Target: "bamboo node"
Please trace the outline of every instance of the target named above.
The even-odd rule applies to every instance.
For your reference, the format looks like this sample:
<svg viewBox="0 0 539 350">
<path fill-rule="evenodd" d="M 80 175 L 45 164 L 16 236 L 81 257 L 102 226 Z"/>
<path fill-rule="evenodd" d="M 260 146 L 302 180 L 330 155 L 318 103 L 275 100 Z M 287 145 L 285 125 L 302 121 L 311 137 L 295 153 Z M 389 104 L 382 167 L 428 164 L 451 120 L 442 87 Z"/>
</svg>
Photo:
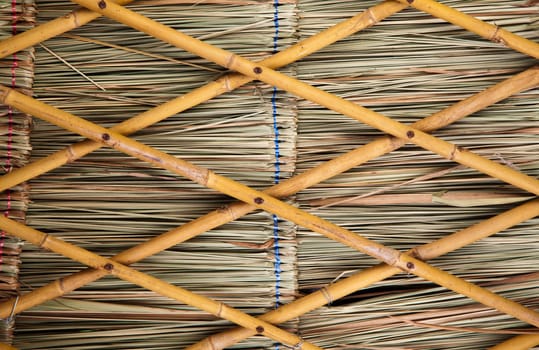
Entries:
<svg viewBox="0 0 539 350">
<path fill-rule="evenodd" d="M 328 306 L 331 306 L 333 302 L 333 299 L 327 288 L 328 287 L 322 287 L 320 290 L 321 293 L 327 301 Z"/>
<path fill-rule="evenodd" d="M 66 154 L 68 163 L 71 163 L 77 160 L 78 158 L 78 157 L 74 150 L 73 145 L 71 145 L 67 147 L 66 146 L 65 153 Z"/>
<path fill-rule="evenodd" d="M 7 327 L 13 327 L 15 318 L 14 318 L 16 307 L 19 301 L 20 297 L 19 293 L 15 298 L 10 314 L 4 321 L 5 322 Z"/>
<path fill-rule="evenodd" d="M 369 19 L 372 25 L 376 24 L 380 21 L 379 20 L 375 15 L 373 11 L 369 8 L 366 11 L 365 9 L 365 13 Z"/>
<path fill-rule="evenodd" d="M 230 54 L 227 60 L 226 61 L 225 66 L 226 68 L 230 68 L 233 65 L 236 58 L 235 56 L 237 56 L 234 54 Z"/>
<path fill-rule="evenodd" d="M 500 28 L 498 25 L 495 25 L 495 30 L 491 37 L 489 39 L 494 42 L 499 43 L 503 42 L 502 41 L 502 39 L 498 36 Z"/>
<path fill-rule="evenodd" d="M 302 347 L 304 343 L 304 340 L 300 338 L 300 341 L 291 348 L 294 350 L 300 350 Z"/>
<path fill-rule="evenodd" d="M 456 145 L 454 145 L 453 149 L 450 154 L 449 156 L 449 160 L 454 160 L 457 153 L 457 152 L 461 152 L 463 149 L 463 148 Z"/>
</svg>

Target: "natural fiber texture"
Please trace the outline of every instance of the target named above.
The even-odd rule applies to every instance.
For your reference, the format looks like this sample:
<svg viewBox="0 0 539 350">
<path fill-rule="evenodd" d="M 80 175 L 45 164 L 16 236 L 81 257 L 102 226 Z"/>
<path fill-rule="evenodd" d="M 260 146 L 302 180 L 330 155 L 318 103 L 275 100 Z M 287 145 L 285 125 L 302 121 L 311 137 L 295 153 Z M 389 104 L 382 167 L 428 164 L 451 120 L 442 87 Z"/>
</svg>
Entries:
<svg viewBox="0 0 539 350">
<path fill-rule="evenodd" d="M 46 229 L 95 252 L 109 256 L 217 208 L 228 200 L 187 180 L 179 179 L 162 170 L 149 169 L 142 163 L 110 150 L 101 150 L 79 161 L 33 181 L 32 206 L 29 218 L 31 225 Z M 106 126 L 116 123 L 202 85 L 220 76 L 222 69 L 106 19 L 100 19 L 64 36 L 47 41 L 37 49 L 36 95 L 42 100 Z M 21 348 L 73 349 L 92 348 L 100 344 L 118 348 L 178 348 L 191 343 L 222 328 L 226 323 L 182 305 L 171 305 L 168 300 L 115 279 L 104 279 L 70 295 L 75 310 L 54 302 L 44 308 L 38 308 L 18 318 L 17 346 Z M 136 139 L 256 187 L 267 187 L 273 183 L 275 175 L 274 129 L 272 114 L 272 89 L 259 83 L 249 85 L 158 124 L 138 134 Z M 252 215 L 134 265 L 143 271 L 255 314 L 274 307 L 276 288 L 273 218 L 267 214 L 261 213 Z M 142 13 L 218 45 L 256 60 L 272 54 L 274 42 L 274 8 L 271 2 L 236 4 L 171 4 L 152 2 L 133 8 Z M 24 254 L 23 280 L 26 286 L 36 287 L 80 268 L 77 264 L 50 253 L 29 249 Z M 278 110 L 280 176 L 286 178 L 294 171 L 295 123 L 294 99 L 278 92 L 274 101 Z M 279 221 L 280 301 L 287 302 L 296 294 L 294 231 L 292 224 Z M 66 132 L 40 121 L 33 135 L 34 158 L 42 157 L 79 139 Z M 293 40 L 295 15 L 294 5 L 279 6 L 279 45 L 288 46 Z M 40 22 L 59 16 L 68 10 L 64 2 L 39 2 Z M 35 341 L 36 330 L 42 328 L 42 317 L 50 318 L 45 330 L 47 341 Z M 126 304 L 130 315 L 116 314 L 111 303 Z M 271 346 L 270 340 L 255 340 L 239 346 Z M 103 313 L 92 317 L 84 316 L 97 305 L 102 305 Z M 101 337 L 102 331 L 118 327 L 124 332 Z M 80 329 L 86 329 L 85 337 L 65 336 Z M 174 312 L 173 320 L 159 320 L 159 314 Z M 138 305 L 158 307 L 150 313 L 140 311 Z M 77 303 L 90 295 L 89 300 L 105 304 Z M 45 276 L 42 271 L 52 266 L 55 273 Z M 141 341 L 151 338 L 155 336 L 155 343 Z M 82 321 L 73 324 L 72 317 Z"/>
<path fill-rule="evenodd" d="M 298 67 L 298 77 L 329 91 L 348 98 L 401 121 L 410 123 L 458 101 L 534 64 L 534 60 L 412 9 L 407 9 L 374 27 L 306 58 Z M 303 208 L 384 244 L 403 250 L 435 239 L 510 208 L 499 199 L 525 200 L 527 194 L 485 176 L 458 166 L 426 151 L 410 145 L 299 194 L 297 198 Z M 495 344 L 511 335 L 482 333 L 474 331 L 446 331 L 408 324 L 393 317 L 434 310 L 419 321 L 444 326 L 484 328 L 487 318 L 466 315 L 465 320 L 452 322 L 436 318 L 435 311 L 457 316 L 467 307 L 477 307 L 467 299 L 454 296 L 412 276 L 398 275 L 331 306 L 301 317 L 300 330 L 307 339 L 322 347 L 370 349 L 473 349 Z M 539 173 L 536 144 L 539 94 L 536 88 L 501 102 L 436 133 L 443 138 L 536 177 Z M 538 249 L 533 233 L 539 221 L 534 220 L 435 260 L 434 265 L 472 281 L 496 282 L 510 276 L 535 272 Z M 368 141 L 381 133 L 371 128 L 302 101 L 299 105 L 298 171 L 309 168 Z M 298 235 L 298 258 L 300 291 L 306 293 L 372 265 L 375 261 L 341 245 L 301 229 Z M 444 3 L 537 41 L 537 6 L 523 7 L 516 1 L 446 1 Z M 356 11 L 352 1 L 334 1 L 330 7 L 326 1 L 300 1 L 299 32 L 307 36 Z M 536 308 L 539 302 L 530 295 L 539 282 L 534 274 L 527 284 L 502 286 L 503 293 Z M 493 324 L 497 329 L 525 327 L 514 319 L 491 315 Z M 361 3 L 367 7 L 375 2 Z"/>
<path fill-rule="evenodd" d="M 533 61 L 471 36 L 450 26 L 422 27 L 426 23 L 440 23 L 412 10 L 387 21 L 399 28 L 379 26 L 299 63 L 299 76 L 405 122 L 415 120 L 526 68 Z M 529 195 L 444 161 L 411 146 L 298 195 L 301 206 L 374 239 L 401 250 L 428 241 L 508 208 L 505 204 L 526 200 Z M 36 206 L 32 210 L 32 224 L 107 256 L 206 212 L 226 200 L 189 182 L 179 181 L 163 171 L 147 171 L 140 163 L 104 150 L 36 180 Z M 52 79 L 38 86 L 41 99 L 107 126 L 135 113 L 200 84 L 200 77 L 212 78 L 219 74 L 219 68 L 168 49 L 106 20 L 77 31 L 76 35 L 92 37 L 94 41 L 71 35 L 44 43 L 40 52 L 51 61 L 38 75 Z M 294 172 L 295 148 L 295 100 L 258 84 L 227 95 L 140 133 L 139 140 L 258 187 Z M 148 260 L 135 267 L 255 313 L 273 307 L 278 283 L 282 302 L 295 298 L 296 283 L 294 226 L 273 221 L 268 215 L 257 213 Z M 107 278 L 67 298 L 26 313 L 21 319 L 21 348 L 91 348 L 106 344 L 115 348 L 171 348 L 194 341 L 222 324 L 187 308 L 169 307 L 164 299 Z M 329 347 L 389 348 L 393 338 L 401 348 L 410 343 L 416 348 L 447 348 L 446 336 L 423 332 L 427 325 L 415 323 L 411 331 L 399 325 L 380 343 L 368 337 L 381 324 L 363 323 L 379 313 L 398 315 L 409 313 L 408 304 L 433 302 L 452 318 L 438 327 L 461 327 L 456 335 L 474 333 L 465 347 L 495 343 L 490 331 L 458 322 L 470 303 L 460 296 L 454 304 L 449 294 L 409 276 L 400 276 L 328 308 L 301 317 L 301 330 L 309 339 Z M 440 133 L 445 138 L 536 176 L 535 147 L 537 90 L 510 99 Z M 438 265 L 471 280 L 501 285 L 500 291 L 532 307 L 537 303 L 513 291 L 533 289 L 536 276 L 531 274 L 522 287 L 498 283 L 511 275 L 533 272 L 534 245 L 531 233 L 536 223 L 532 222 L 439 260 Z M 270 3 L 244 3 L 242 16 L 236 7 L 188 6 L 179 25 L 194 25 L 182 31 L 201 31 L 201 37 L 254 59 L 272 51 L 271 24 L 275 12 Z M 298 139 L 300 171 L 369 140 L 380 133 L 301 101 Z M 309 233 L 302 233 L 299 249 L 300 290 L 307 291 L 360 267 L 372 265 L 373 261 Z M 522 18 L 532 18 L 536 10 L 470 0 L 463 9 L 510 24 L 505 27 L 526 36 L 537 31 L 533 24 L 517 23 Z M 357 2 L 300 2 L 299 35 L 328 25 L 319 19 L 337 19 L 350 9 L 357 12 Z M 47 282 L 54 273 L 42 278 L 45 260 L 58 276 L 80 267 L 49 254 L 28 250 L 28 283 L 33 287 Z M 40 148 L 43 155 L 76 139 L 59 129 L 39 124 Z M 151 16 L 170 24 L 180 17 L 163 2 L 151 2 L 161 8 L 144 8 Z M 296 31 L 293 5 L 279 6 L 279 14 L 290 21 L 281 44 L 292 42 Z M 203 29 L 228 24 L 227 16 L 257 24 L 233 24 L 233 41 L 228 41 L 226 28 L 217 36 L 204 34 Z M 502 262 L 499 246 L 509 244 L 508 255 L 519 259 L 517 264 Z M 339 326 L 333 328 L 330 319 L 320 320 L 317 315 L 338 313 Z M 348 322 L 366 325 L 366 332 L 347 332 Z M 355 309 L 379 301 L 382 308 L 364 313 Z M 517 327 L 521 325 L 503 316 L 497 328 Z M 262 7 L 267 28 L 250 11 Z M 160 55 L 187 62 L 171 73 L 172 62 Z M 273 229 L 279 232 L 279 260 L 275 254 Z M 260 348 L 271 343 L 255 341 L 238 346 Z M 412 320 L 438 320 L 431 307 L 429 314 Z M 252 42 L 241 36 L 264 31 L 263 35 Z M 281 280 L 276 282 L 274 264 L 281 261 Z M 325 337 L 321 329 L 336 330 L 339 338 Z M 274 136 L 272 114 L 278 119 L 279 140 Z M 384 209 L 365 207 L 376 203 L 393 205 Z M 387 45 L 396 48 L 388 60 Z M 264 36 L 267 52 L 259 52 Z M 140 61 L 127 59 L 132 55 L 145 57 Z M 92 47 L 107 47 L 103 55 Z M 425 206 L 425 199 L 435 201 L 435 206 Z M 193 16 L 204 23 L 188 22 Z M 485 319 L 474 319 L 482 328 Z M 77 300 L 86 296 L 94 303 Z M 71 318 L 85 321 L 73 325 Z M 281 145 L 276 159 L 275 144 Z M 455 263 L 464 257 L 467 264 Z"/>
<path fill-rule="evenodd" d="M 30 157 L 30 140 L 31 118 L 3 105 L 0 109 L 0 175 L 9 172 L 13 169 L 25 165 Z M 17 295 L 19 288 L 19 283 L 18 279 L 22 242 L 17 238 L 6 236 L 5 232 L 0 231 L 0 300 Z M 33 78 L 34 58 L 32 48 L 0 60 L 0 84 L 16 88 L 27 94 L 31 93 Z M 27 0 L 15 2 L 5 0 L 0 2 L 0 40 L 4 39 L 32 27 L 35 21 L 35 8 L 33 0 Z M 28 202 L 28 188 L 25 183 L 3 192 L 0 196 L 0 208 L 1 214 L 20 221 L 24 221 Z M 0 342 L 11 343 L 13 328 L 12 320 L 0 321 Z"/>
</svg>

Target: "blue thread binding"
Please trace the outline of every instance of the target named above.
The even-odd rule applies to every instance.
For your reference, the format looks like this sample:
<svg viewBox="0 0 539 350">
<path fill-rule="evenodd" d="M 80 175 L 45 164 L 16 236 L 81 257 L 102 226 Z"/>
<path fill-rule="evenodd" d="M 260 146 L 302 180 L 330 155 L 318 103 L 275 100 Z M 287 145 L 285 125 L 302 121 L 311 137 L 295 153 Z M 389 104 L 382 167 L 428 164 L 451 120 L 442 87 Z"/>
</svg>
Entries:
<svg viewBox="0 0 539 350">
<path fill-rule="evenodd" d="M 280 251 L 279 246 L 279 220 L 277 216 L 273 214 L 273 229 L 274 249 L 275 261 L 274 265 L 275 281 L 275 309 L 280 306 L 281 267 Z M 274 183 L 277 184 L 280 182 L 280 157 L 279 134 L 277 118 L 278 114 L 277 105 L 277 88 L 274 86 L 271 100 L 272 104 L 273 132 L 274 130 L 274 153 L 275 157 L 274 170 Z M 278 48 L 279 26 L 279 0 L 274 0 L 274 23 L 273 54 L 277 53 Z M 279 343 L 275 344 L 275 349 L 279 350 Z"/>
</svg>

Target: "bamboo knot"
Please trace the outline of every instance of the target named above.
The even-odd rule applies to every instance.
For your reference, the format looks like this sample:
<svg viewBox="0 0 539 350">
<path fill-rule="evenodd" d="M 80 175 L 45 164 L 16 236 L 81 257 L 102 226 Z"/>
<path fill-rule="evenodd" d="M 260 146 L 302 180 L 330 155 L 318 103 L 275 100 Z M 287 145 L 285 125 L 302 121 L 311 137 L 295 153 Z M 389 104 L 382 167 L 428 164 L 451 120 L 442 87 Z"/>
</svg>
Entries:
<svg viewBox="0 0 539 350">
<path fill-rule="evenodd" d="M 373 11 L 369 8 L 363 12 L 366 14 L 368 18 L 371 23 L 371 25 L 377 24 L 379 21 L 379 20 L 375 15 Z"/>
<path fill-rule="evenodd" d="M 7 104 L 6 101 L 8 100 L 9 96 L 12 91 L 10 88 L 0 85 L 0 92 L 1 90 L 0 97 L 0 102 L 3 104 Z"/>
<path fill-rule="evenodd" d="M 331 306 L 333 302 L 333 299 L 327 287 L 322 287 L 320 290 L 321 294 L 323 295 L 327 302 L 328 306 Z"/>
</svg>

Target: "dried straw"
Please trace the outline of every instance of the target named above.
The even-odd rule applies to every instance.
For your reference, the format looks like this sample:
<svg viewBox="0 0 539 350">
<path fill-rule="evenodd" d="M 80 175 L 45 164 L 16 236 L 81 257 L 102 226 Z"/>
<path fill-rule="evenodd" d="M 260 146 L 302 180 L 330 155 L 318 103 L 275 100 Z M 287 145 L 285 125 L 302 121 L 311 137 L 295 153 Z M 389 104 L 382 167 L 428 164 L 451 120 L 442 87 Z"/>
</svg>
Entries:
<svg viewBox="0 0 539 350">
<path fill-rule="evenodd" d="M 110 150 L 101 150 L 79 161 L 32 181 L 32 205 L 29 224 L 59 233 L 63 237 L 95 252 L 109 256 L 206 213 L 228 201 L 225 197 L 157 169 L 148 169 L 142 163 Z M 116 123 L 200 86 L 222 74 L 222 69 L 121 25 L 99 19 L 65 36 L 49 40 L 37 48 L 36 95 L 42 100 L 107 126 Z M 18 319 L 17 346 L 68 349 L 91 348 L 101 345 L 131 348 L 153 332 L 155 340 L 138 346 L 150 347 L 187 345 L 222 328 L 226 323 L 185 306 L 171 305 L 168 300 L 116 279 L 103 279 L 69 296 L 75 300 L 91 295 L 90 300 L 108 305 L 118 302 L 133 307 L 132 317 L 113 316 L 109 313 L 82 319 L 80 311 L 56 304 L 56 310 L 25 314 Z M 186 158 L 255 187 L 261 187 L 273 182 L 275 157 L 273 148 L 272 89 L 262 84 L 254 83 L 174 117 L 138 134 L 137 139 L 167 152 Z M 264 312 L 275 304 L 273 221 L 271 215 L 258 213 L 210 232 L 197 239 L 157 255 L 135 266 L 143 271 L 255 314 Z M 171 4 L 150 2 L 133 8 L 152 17 L 223 47 L 228 47 L 255 60 L 271 55 L 273 45 L 273 5 L 269 2 L 255 4 Z M 35 288 L 81 268 L 77 263 L 29 247 L 24 253 L 23 283 Z M 294 100 L 282 93 L 277 94 L 281 177 L 289 177 L 294 170 L 295 124 Z M 281 272 L 280 299 L 285 303 L 294 297 L 296 289 L 293 225 L 283 222 L 279 226 Z M 33 134 L 34 158 L 40 158 L 79 139 L 70 133 L 39 121 Z M 294 5 L 280 5 L 280 44 L 286 46 L 294 41 L 295 21 Z M 39 3 L 41 23 L 73 9 L 65 1 Z M 175 325 L 169 320 L 159 321 L 160 310 L 151 315 L 137 311 L 140 304 L 166 310 L 175 309 L 175 319 L 185 319 Z M 125 338 L 119 333 L 101 338 L 101 331 L 108 327 L 125 329 Z M 76 329 L 85 329 L 87 337 L 65 337 Z M 258 339 L 250 343 L 271 347 L 271 341 Z M 80 75 L 50 52 L 60 57 L 85 75 Z M 47 334 L 47 342 L 36 341 L 36 334 Z M 42 317 L 49 319 L 47 328 L 37 332 L 42 326 Z M 82 323 L 72 323 L 71 318 L 81 318 Z M 54 272 L 45 276 L 44 268 Z M 147 331 L 140 334 L 141 323 Z"/>
<path fill-rule="evenodd" d="M 301 62 L 287 71 L 313 83 L 405 122 L 414 121 L 531 65 L 534 61 L 411 10 Z M 437 237 L 507 208 L 492 200 L 498 193 L 518 201 L 526 195 L 483 176 L 442 161 L 432 154 L 408 147 L 298 195 L 301 206 L 400 250 Z M 30 223 L 58 234 L 94 251 L 109 255 L 197 216 L 223 202 L 223 197 L 157 170 L 146 171 L 137 161 L 103 150 L 35 181 Z M 47 41 L 39 52 L 46 64 L 38 68 L 38 98 L 107 126 L 214 78 L 219 68 L 103 19 L 74 33 L 97 41 L 68 36 Z M 49 341 L 41 348 L 86 349 L 112 344 L 113 348 L 173 348 L 193 341 L 223 324 L 190 309 L 167 306 L 164 300 L 114 280 L 102 280 L 66 299 L 21 316 L 20 347 L 41 346 L 43 333 Z M 140 134 L 139 140 L 259 187 L 272 182 L 273 170 L 270 89 L 256 84 L 182 114 Z M 275 293 L 271 251 L 263 243 L 271 240 L 271 218 L 257 213 L 143 262 L 139 268 L 256 313 L 268 308 Z M 336 335 L 321 339 L 324 327 L 333 332 L 332 321 L 317 316 L 331 314 L 335 307 L 302 317 L 301 328 L 310 339 L 335 347 L 389 348 L 411 343 L 430 348 L 447 348 L 446 333 L 433 331 L 422 324 L 441 316 L 433 313 L 410 319 L 414 326 L 384 325 L 389 340 L 380 344 L 368 337 L 376 325 L 365 323 L 365 332 L 343 332 L 350 323 L 374 319 L 382 312 L 396 316 L 421 312 L 420 306 L 411 313 L 410 295 L 446 314 L 449 320 L 440 327 L 457 327 L 464 348 L 501 339 L 502 335 L 476 331 L 488 320 L 500 320 L 500 329 L 519 327 L 514 321 L 478 312 L 477 324 L 461 320 L 470 303 L 408 276 L 381 285 L 397 285 L 403 292 L 374 289 L 338 305 Z M 438 135 L 536 176 L 537 91 L 530 91 L 488 109 Z M 243 6 L 188 4 L 189 15 L 184 18 L 174 12 L 179 8 L 160 1 L 159 6 L 144 8 L 152 16 L 249 58 L 260 58 L 272 51 L 272 9 L 268 2 Z M 534 243 L 531 233 L 537 222 L 531 221 L 520 228 L 440 261 L 438 265 L 477 282 L 494 283 L 514 274 L 533 272 Z M 300 172 L 371 139 L 380 133 L 304 102 L 299 102 L 298 165 Z M 372 260 L 303 231 L 299 247 L 299 283 L 302 292 L 319 287 L 338 276 L 372 264 Z M 301 20 L 296 25 L 294 5 L 281 5 L 283 45 L 319 29 L 359 8 L 352 1 L 300 1 Z M 447 2 L 533 39 L 538 31 L 532 19 L 537 7 L 521 8 L 514 2 L 476 1 Z M 419 194 L 435 195 L 447 191 L 463 191 L 488 197 L 475 208 L 447 206 L 447 202 L 427 206 L 419 202 L 381 207 L 354 207 L 342 198 L 373 199 L 372 194 L 394 196 L 395 200 Z M 42 270 L 54 268 L 53 279 L 80 267 L 50 254 L 29 250 L 25 255 L 26 283 L 37 287 L 52 278 Z M 282 177 L 294 173 L 295 148 L 295 100 L 281 94 L 278 101 L 282 131 Z M 283 269 L 282 300 L 294 298 L 296 284 L 294 227 L 281 223 Z M 36 155 L 41 156 L 78 139 L 63 131 L 40 122 L 36 136 Z M 501 283 L 500 291 L 523 302 L 535 283 L 531 279 L 513 290 Z M 43 17 L 63 14 L 61 3 L 46 2 Z M 260 348 L 271 344 L 255 340 L 237 347 Z M 513 263 L 502 263 L 499 246 L 503 246 Z M 79 301 L 86 296 L 98 304 Z M 388 58 L 387 47 L 395 48 Z M 121 310 L 122 314 L 102 310 Z"/>
<path fill-rule="evenodd" d="M 24 165 L 29 161 L 31 147 L 30 140 L 31 117 L 2 105 L 0 109 L 0 175 L 9 172 L 13 169 Z M 0 300 L 8 298 L 17 294 L 19 287 L 18 277 L 20 260 L 19 256 L 22 248 L 22 242 L 17 238 L 7 236 L 3 230 L 0 234 Z M 0 60 L 0 83 L 17 88 L 30 95 L 33 81 L 34 55 L 33 49 L 28 49 Z M 24 31 L 32 27 L 35 21 L 35 8 L 33 0 L 26 0 L 15 3 L 4 0 L 0 2 L 0 40 L 6 38 L 20 31 Z M 0 214 L 19 221 L 24 221 L 28 202 L 28 188 L 27 184 L 22 184 L 0 194 Z M 0 323 L 0 342 L 11 343 L 13 330 L 13 320 L 9 319 Z"/>
<path fill-rule="evenodd" d="M 401 121 L 409 123 L 442 108 L 534 64 L 534 60 L 412 9 L 408 9 L 368 30 L 306 58 L 298 67 L 298 76 L 326 90 L 348 98 Z M 477 173 L 452 164 L 416 147 L 406 147 L 300 193 L 297 197 L 300 207 L 397 249 L 405 250 L 419 244 L 431 241 L 509 207 L 500 198 L 525 199 L 527 194 Z M 468 307 L 480 308 L 465 299 L 439 289 L 413 276 L 395 276 L 330 307 L 300 317 L 300 329 L 307 338 L 324 347 L 367 349 L 481 349 L 513 336 L 509 334 L 484 333 L 466 330 L 443 331 L 444 326 L 505 329 L 522 328 L 523 324 L 500 315 L 466 312 Z M 539 91 L 535 89 L 512 97 L 435 133 L 445 139 L 537 177 L 539 173 L 537 158 L 537 130 Z M 536 272 L 536 257 L 539 252 L 533 233 L 539 223 L 537 219 L 435 260 L 435 265 L 472 281 L 493 283 L 509 276 Z M 302 171 L 366 142 L 380 132 L 306 102 L 299 101 L 298 171 Z M 301 229 L 298 233 L 299 290 L 306 293 L 375 264 L 374 260 L 358 255 L 355 251 Z M 534 40 L 538 41 L 537 6 L 522 7 L 519 1 L 444 1 L 444 3 Z M 301 1 L 299 5 L 302 16 L 299 25 L 301 34 L 309 35 L 355 11 L 353 1 L 335 1 L 328 7 L 326 1 Z M 532 298 L 539 282 L 535 277 L 521 285 L 499 285 L 500 292 L 537 307 L 538 301 Z M 414 315 L 422 310 L 432 312 L 423 322 L 432 322 L 442 326 L 436 329 L 405 322 L 397 315 Z M 443 198 L 454 193 L 465 194 L 466 201 L 448 201 Z M 454 323 L 436 320 L 436 311 L 455 318 Z"/>
</svg>

